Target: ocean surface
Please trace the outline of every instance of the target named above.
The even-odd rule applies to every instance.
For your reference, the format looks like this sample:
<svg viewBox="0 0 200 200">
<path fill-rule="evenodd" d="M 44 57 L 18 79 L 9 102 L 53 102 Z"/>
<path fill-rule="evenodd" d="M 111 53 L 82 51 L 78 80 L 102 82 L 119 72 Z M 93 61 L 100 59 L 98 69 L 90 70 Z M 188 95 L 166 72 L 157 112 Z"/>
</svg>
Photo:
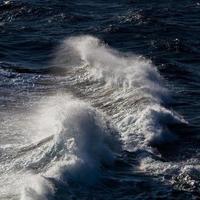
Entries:
<svg viewBox="0 0 200 200">
<path fill-rule="evenodd" d="M 73 0 L 0 0 L 0 200 L 121 200 L 200 199 L 200 41 L 200 1 L 194 0 L 169 1 L 159 0 Z"/>
</svg>

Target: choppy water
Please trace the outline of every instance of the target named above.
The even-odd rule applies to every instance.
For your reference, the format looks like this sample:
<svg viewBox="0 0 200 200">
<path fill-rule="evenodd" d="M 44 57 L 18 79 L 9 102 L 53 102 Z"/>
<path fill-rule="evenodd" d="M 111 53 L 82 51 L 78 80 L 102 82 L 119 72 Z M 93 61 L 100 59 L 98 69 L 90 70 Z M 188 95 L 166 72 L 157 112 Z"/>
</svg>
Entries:
<svg viewBox="0 0 200 200">
<path fill-rule="evenodd" d="M 194 0 L 172 1 L 158 1 L 132 0 L 104 1 L 76 0 L 72 2 L 63 0 L 35 0 L 9 1 L 0 1 L 0 140 L 0 199 L 40 200 L 51 199 L 59 200 L 78 199 L 127 199 L 199 199 L 200 193 L 200 139 L 199 135 L 200 125 L 199 89 L 200 85 L 199 61 L 200 47 L 200 2 Z"/>
</svg>

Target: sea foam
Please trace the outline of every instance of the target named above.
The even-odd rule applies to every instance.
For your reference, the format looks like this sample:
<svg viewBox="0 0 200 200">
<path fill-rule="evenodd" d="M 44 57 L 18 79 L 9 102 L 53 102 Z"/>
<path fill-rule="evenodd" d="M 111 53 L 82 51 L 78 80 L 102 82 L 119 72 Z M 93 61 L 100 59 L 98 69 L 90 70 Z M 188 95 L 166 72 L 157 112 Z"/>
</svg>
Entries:
<svg viewBox="0 0 200 200">
<path fill-rule="evenodd" d="M 78 91 L 88 98 L 92 97 L 98 105 L 104 105 L 110 109 L 104 111 L 111 113 L 110 116 L 115 122 L 114 124 L 119 128 L 121 135 L 124 140 L 124 143 L 130 143 L 130 141 L 138 140 L 140 145 L 146 145 L 150 144 L 155 145 L 174 141 L 177 137 L 168 130 L 168 125 L 175 123 L 187 123 L 183 118 L 175 112 L 165 107 L 171 98 L 169 92 L 164 86 L 163 80 L 156 68 L 150 60 L 132 53 L 123 53 L 113 49 L 97 38 L 92 36 L 86 35 L 87 36 L 82 36 L 67 38 L 61 45 L 56 55 L 55 63 L 59 66 L 66 68 L 66 71 L 73 69 L 78 75 L 73 82 L 74 85 L 79 84 L 84 86 L 84 83 L 91 86 Z M 92 83 L 99 83 L 100 86 L 96 86 Z M 80 74 L 77 70 L 82 69 Z"/>
<path fill-rule="evenodd" d="M 72 182 L 79 184 L 89 185 L 97 182 L 101 174 L 102 168 L 112 165 L 117 155 L 120 151 L 120 143 L 117 131 L 112 127 L 101 113 L 86 103 L 74 99 L 65 95 L 57 96 L 41 104 L 45 105 L 40 109 L 41 116 L 38 116 L 38 120 L 45 123 L 40 123 L 41 126 L 48 126 L 49 121 L 53 131 L 44 134 L 46 138 L 49 133 L 49 136 L 54 132 L 53 139 L 49 142 L 48 147 L 44 152 L 39 153 L 37 159 L 28 161 L 27 168 L 31 169 L 35 166 L 38 166 L 40 172 L 33 175 L 26 181 L 22 192 L 21 199 L 48 199 L 52 197 L 54 193 L 52 180 L 63 183 L 68 184 Z M 36 138 L 41 137 L 43 140 L 44 136 L 42 134 Z M 51 118 L 47 123 L 46 120 L 50 118 Z M 44 127 L 41 128 L 45 131 Z"/>
<path fill-rule="evenodd" d="M 165 105 L 169 97 L 169 93 L 163 86 L 163 81 L 157 70 L 153 65 L 151 61 L 139 56 L 129 53 L 122 53 L 114 50 L 100 40 L 92 36 L 80 36 L 66 39 L 61 45 L 56 54 L 53 64 L 66 69 L 66 81 L 72 93 L 77 94 L 82 97 L 84 101 L 65 95 L 57 95 L 42 103 L 40 109 L 41 115 L 37 116 L 38 120 L 36 124 L 40 124 L 40 131 L 35 136 L 38 140 L 47 141 L 47 148 L 39 153 L 36 159 L 28 161 L 27 168 L 37 168 L 36 178 L 41 186 L 43 192 L 33 185 L 26 184 L 21 197 L 31 196 L 29 191 L 34 191 L 38 199 L 41 199 L 53 197 L 54 192 L 51 188 L 52 184 L 52 180 L 69 185 L 74 182 L 78 184 L 90 185 L 96 183 L 101 176 L 102 169 L 106 166 L 111 166 L 120 150 L 122 148 L 130 151 L 142 149 L 148 151 L 153 151 L 149 146 L 154 146 L 173 141 L 177 139 L 176 135 L 170 132 L 168 128 L 168 124 L 179 123 L 187 123 L 184 119 L 175 112 L 166 108 Z M 141 161 L 146 159 L 150 154 L 144 154 L 146 155 Z M 45 140 L 45 138 L 50 138 L 51 142 Z"/>
</svg>

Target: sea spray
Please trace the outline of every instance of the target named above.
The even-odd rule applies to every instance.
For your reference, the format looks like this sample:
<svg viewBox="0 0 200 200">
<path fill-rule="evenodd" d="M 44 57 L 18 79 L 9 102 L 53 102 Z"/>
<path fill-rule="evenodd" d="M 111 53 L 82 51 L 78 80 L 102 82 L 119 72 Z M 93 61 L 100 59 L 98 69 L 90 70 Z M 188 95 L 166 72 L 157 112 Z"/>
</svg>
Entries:
<svg viewBox="0 0 200 200">
<path fill-rule="evenodd" d="M 70 83 L 75 90 L 91 102 L 98 105 L 113 119 L 115 126 L 119 128 L 121 136 L 127 145 L 129 150 L 132 149 L 147 145 L 157 145 L 174 141 L 177 137 L 168 129 L 168 124 L 179 123 L 187 123 L 181 116 L 165 107 L 166 104 L 171 100 L 169 91 L 164 86 L 163 80 L 156 68 L 151 61 L 141 56 L 136 55 L 132 53 L 123 53 L 111 48 L 102 41 L 95 37 L 87 35 L 82 36 L 72 37 L 66 39 L 58 49 L 54 63 L 55 64 L 66 69 L 66 75 L 68 78 L 68 74 L 71 69 L 76 76 Z M 81 86 L 79 89 L 76 85 Z"/>
<path fill-rule="evenodd" d="M 57 96 L 51 99 L 45 104 L 47 107 L 45 115 L 49 115 L 49 108 L 51 108 L 53 112 L 51 112 L 52 119 L 50 121 L 52 126 L 56 126 L 54 136 L 46 152 L 41 152 L 41 157 L 38 157 L 36 162 L 31 162 L 26 166 L 31 169 L 39 165 L 41 173 L 32 176 L 29 183 L 24 186 L 21 199 L 31 198 L 36 199 L 50 198 L 53 194 L 52 184 L 52 180 L 63 183 L 69 184 L 73 182 L 80 184 L 89 185 L 95 183 L 101 175 L 101 170 L 103 167 L 112 165 L 121 148 L 118 133 L 112 126 L 107 123 L 105 117 L 99 112 L 86 103 L 79 101 L 65 95 Z M 42 111 L 42 116 L 44 117 L 45 108 L 43 106 Z M 40 122 L 44 120 L 47 118 L 40 118 Z M 33 179 L 37 184 L 31 184 Z M 33 193 L 35 197 L 30 197 Z M 46 133 L 43 134 L 47 137 Z M 46 122 L 45 125 L 49 125 Z M 41 135 L 40 137 L 45 137 Z"/>
</svg>

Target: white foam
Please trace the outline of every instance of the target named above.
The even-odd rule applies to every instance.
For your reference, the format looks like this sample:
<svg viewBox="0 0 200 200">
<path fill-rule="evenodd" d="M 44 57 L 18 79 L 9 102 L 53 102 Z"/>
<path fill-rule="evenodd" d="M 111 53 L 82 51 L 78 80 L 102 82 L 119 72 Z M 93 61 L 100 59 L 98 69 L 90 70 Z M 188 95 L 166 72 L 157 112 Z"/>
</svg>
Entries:
<svg viewBox="0 0 200 200">
<path fill-rule="evenodd" d="M 66 39 L 62 45 L 61 49 L 58 53 L 59 55 L 56 60 L 57 64 L 66 67 L 71 67 L 83 65 L 90 65 L 90 75 L 97 79 L 106 81 L 106 84 L 119 87 L 128 88 L 132 87 L 137 88 L 139 87 L 147 90 L 147 92 L 152 94 L 152 96 L 158 93 L 165 93 L 166 89 L 161 86 L 161 79 L 155 68 L 152 64 L 151 61 L 139 56 L 132 54 L 124 54 L 112 49 L 97 38 L 90 36 L 79 36 Z M 71 60 L 70 64 L 65 61 Z"/>
<path fill-rule="evenodd" d="M 139 56 L 129 53 L 124 54 L 112 49 L 95 37 L 89 36 L 80 36 L 66 39 L 61 46 L 57 53 L 54 63 L 58 66 L 66 68 L 66 81 L 72 92 L 77 93 L 88 103 L 75 99 L 68 95 L 56 95 L 38 102 L 38 107 L 28 118 L 28 123 L 22 122 L 23 114 L 16 117 L 13 128 L 18 127 L 17 132 L 22 133 L 20 139 L 25 143 L 11 163 L 8 160 L 2 168 L 7 170 L 9 175 L 15 177 L 12 184 L 8 183 L 11 187 L 14 185 L 23 185 L 23 189 L 21 195 L 21 200 L 30 199 L 35 199 L 39 200 L 52 198 L 55 192 L 52 180 L 66 183 L 75 182 L 78 184 L 90 185 L 98 181 L 101 175 L 101 171 L 104 166 L 111 166 L 116 156 L 121 151 L 121 145 L 116 130 L 117 129 L 123 141 L 123 148 L 127 150 L 143 149 L 152 151 L 148 144 L 160 144 L 175 140 L 176 136 L 168 130 L 167 125 L 171 123 L 186 123 L 184 119 L 176 113 L 164 107 L 166 101 L 169 97 L 168 91 L 164 88 L 162 79 L 151 61 Z M 141 162 L 141 169 L 146 169 L 155 170 L 158 165 L 161 172 L 166 169 L 173 168 L 171 164 L 163 166 L 159 162 L 152 164 L 152 158 L 147 158 L 148 154 Z M 21 176 L 20 184 L 18 184 L 16 179 Z M 18 176 L 15 176 L 14 171 L 19 170 Z M 100 111 L 91 106 L 94 105 L 102 110 Z M 33 174 L 23 172 L 33 170 Z M 116 127 L 114 129 L 111 124 Z M 4 190 L 5 195 L 7 189 Z"/>
<path fill-rule="evenodd" d="M 147 152 L 137 157 L 141 161 L 140 169 L 150 171 L 155 174 L 168 172 L 174 174 L 178 171 L 180 166 L 169 163 L 165 164 L 153 159 L 150 155 L 155 154 L 160 157 L 160 153 L 149 146 L 154 146 L 176 141 L 178 137 L 168 129 L 168 125 L 180 123 L 187 123 L 180 115 L 164 106 L 170 101 L 170 95 L 168 90 L 164 86 L 163 80 L 156 68 L 151 61 L 140 56 L 135 55 L 131 53 L 122 53 L 114 50 L 97 38 L 90 36 L 68 37 L 63 43 L 55 60 L 58 65 L 64 67 L 68 70 L 73 69 L 78 75 L 71 82 L 72 86 L 80 85 L 83 87 L 77 91 L 92 103 L 110 115 L 110 119 L 118 129 L 123 141 L 123 149 L 131 151 L 140 150 L 136 152 Z M 97 83 L 96 85 L 92 83 Z"/>
<path fill-rule="evenodd" d="M 95 109 L 90 106 L 86 103 L 73 99 L 65 95 L 56 96 L 45 103 L 48 108 L 52 108 L 52 112 L 49 114 L 49 109 L 41 108 L 45 113 L 38 117 L 41 123 L 50 117 L 43 117 L 50 114 L 52 119 L 49 121 L 54 128 L 48 133 L 44 133 L 46 138 L 47 134 L 51 135 L 54 130 L 54 137 L 48 148 L 45 152 L 41 152 L 35 160 L 30 159 L 27 165 L 29 168 L 33 166 L 38 166 L 43 176 L 47 178 L 45 179 L 40 176 L 34 176 L 29 181 L 30 183 L 26 183 L 23 190 L 21 199 L 43 199 L 47 198 L 46 196 L 53 194 L 52 190 L 47 179 L 50 178 L 59 182 L 63 182 L 67 183 L 71 181 L 78 183 L 91 184 L 97 181 L 101 173 L 101 168 L 106 165 L 107 166 L 112 164 L 115 158 L 116 153 L 120 151 L 120 144 L 114 131 L 111 126 L 108 126 L 104 117 Z M 44 123 L 42 126 L 48 126 L 48 123 Z M 41 139 L 45 137 L 41 135 L 40 134 Z M 35 184 L 31 183 L 35 182 Z"/>
<path fill-rule="evenodd" d="M 172 142 L 172 141 L 177 139 L 176 135 L 172 134 L 168 129 L 166 125 L 166 124 L 179 123 L 186 123 L 186 121 L 180 116 L 176 113 L 165 108 L 157 104 L 156 104 L 152 106 L 148 106 L 139 114 L 138 112 L 138 118 L 135 123 L 135 125 L 141 133 L 145 133 L 146 135 L 145 140 L 146 138 L 147 143 L 151 143 L 153 145 L 160 144 L 168 142 Z"/>
<path fill-rule="evenodd" d="M 21 196 L 21 200 L 48 200 L 53 197 L 54 192 L 54 188 L 52 184 L 45 178 L 39 175 L 30 175 L 32 174 L 28 175 L 27 174 L 28 180 L 26 180 L 24 184 L 24 188 L 22 191 Z"/>
<path fill-rule="evenodd" d="M 169 93 L 163 85 L 163 81 L 156 69 L 153 65 L 151 61 L 131 53 L 122 53 L 114 50 L 97 38 L 85 35 L 87 36 L 72 37 L 65 40 L 62 45 L 55 60 L 57 64 L 69 69 L 84 68 L 86 72 L 82 71 L 80 75 L 75 80 L 75 84 L 87 81 L 91 82 L 90 88 L 80 91 L 88 98 L 96 98 L 95 103 L 106 105 L 110 105 L 111 109 L 106 112 L 115 113 L 111 117 L 120 131 L 125 143 L 129 143 L 134 141 L 134 145 L 130 144 L 127 146 L 135 146 L 136 142 L 140 146 L 145 144 L 159 144 L 175 140 L 176 136 L 171 133 L 167 128 L 167 125 L 173 123 L 187 123 L 184 119 L 176 113 L 167 109 L 163 106 L 170 98 Z M 92 80 L 105 84 L 100 88 L 96 88 L 92 84 Z M 106 93 L 105 94 L 102 99 L 102 93 Z"/>
</svg>

